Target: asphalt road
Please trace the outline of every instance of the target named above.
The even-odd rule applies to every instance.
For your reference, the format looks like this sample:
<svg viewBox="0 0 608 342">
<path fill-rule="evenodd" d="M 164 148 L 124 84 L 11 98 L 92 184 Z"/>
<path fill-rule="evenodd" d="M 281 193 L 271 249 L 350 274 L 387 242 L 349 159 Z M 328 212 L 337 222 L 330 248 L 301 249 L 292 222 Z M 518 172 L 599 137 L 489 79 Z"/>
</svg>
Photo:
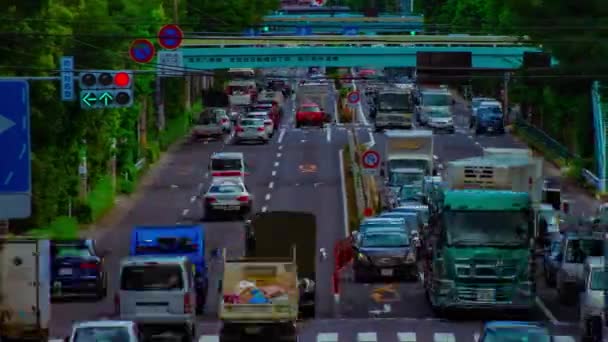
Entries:
<svg viewBox="0 0 608 342">
<path fill-rule="evenodd" d="M 372 284 L 360 284 L 352 282 L 352 269 L 345 269 L 342 275 L 340 303 L 337 307 L 336 314 L 341 318 L 370 318 L 374 317 L 424 319 L 432 318 L 433 314 L 424 296 L 424 290 L 419 282 L 401 282 L 393 283 L 389 281 Z M 526 146 L 509 134 L 493 136 L 477 136 L 469 131 L 468 126 L 469 111 L 464 101 L 458 101 L 454 108 L 455 114 L 456 134 L 436 134 L 435 139 L 435 152 L 437 161 L 441 164 L 452 160 L 482 155 L 482 149 L 487 147 L 508 148 L 521 148 Z M 538 291 L 539 295 L 538 308 L 526 319 L 546 321 L 558 325 L 565 324 L 571 326 L 577 325 L 578 315 L 576 307 L 567 307 L 559 304 L 555 290 L 546 287 L 541 273 L 542 268 L 540 263 L 537 281 L 539 285 Z M 383 155 L 385 147 L 385 137 L 380 133 L 372 133 L 371 127 L 364 127 L 372 121 L 366 116 L 367 108 L 365 99 L 363 99 L 359 122 L 363 127 L 357 128 L 359 142 L 373 142 L 373 148 Z M 573 208 L 575 213 L 594 204 L 592 200 L 580 190 L 567 192 L 565 196 L 574 200 Z M 372 296 L 380 288 L 389 294 L 379 301 Z M 469 315 L 470 322 L 477 323 L 488 316 L 478 317 Z M 505 319 L 514 318 L 500 315 L 493 319 Z M 547 175 L 555 176 L 555 171 L 549 168 Z"/>
</svg>

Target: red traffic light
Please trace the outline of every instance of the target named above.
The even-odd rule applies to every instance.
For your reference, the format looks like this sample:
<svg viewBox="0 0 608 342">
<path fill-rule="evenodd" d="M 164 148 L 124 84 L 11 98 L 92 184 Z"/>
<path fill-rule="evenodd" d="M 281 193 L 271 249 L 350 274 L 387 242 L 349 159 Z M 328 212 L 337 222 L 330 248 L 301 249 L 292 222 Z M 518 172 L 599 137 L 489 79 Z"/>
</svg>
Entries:
<svg viewBox="0 0 608 342">
<path fill-rule="evenodd" d="M 130 76 L 128 73 L 124 72 L 119 72 L 115 74 L 114 81 L 115 85 L 119 87 L 125 87 L 129 85 L 131 81 Z"/>
</svg>

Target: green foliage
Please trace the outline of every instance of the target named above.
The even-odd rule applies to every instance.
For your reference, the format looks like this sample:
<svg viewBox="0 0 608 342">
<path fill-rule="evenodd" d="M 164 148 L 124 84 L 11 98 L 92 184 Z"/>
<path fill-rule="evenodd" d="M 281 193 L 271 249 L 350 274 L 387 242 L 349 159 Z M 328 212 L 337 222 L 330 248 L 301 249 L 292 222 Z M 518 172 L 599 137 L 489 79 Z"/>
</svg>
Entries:
<svg viewBox="0 0 608 342">
<path fill-rule="evenodd" d="M 158 132 L 154 104 L 154 74 L 137 73 L 135 77 L 135 104 L 132 108 L 82 111 L 76 102 L 59 102 L 59 82 L 30 82 L 30 91 L 32 145 L 33 215 L 29 220 L 11 220 L 11 226 L 21 231 L 34 227 L 48 227 L 54 219 L 71 213 L 82 222 L 89 222 L 100 217 L 113 203 L 114 189 L 110 188 L 108 161 L 115 152 L 118 168 L 117 191 L 127 193 L 133 192 L 140 172 L 134 169 L 135 163 L 143 157 L 150 163 L 158 159 L 161 151 L 185 133 L 190 122 L 190 113 L 184 114 L 185 81 L 177 78 L 164 80 L 164 100 L 168 129 Z M 0 50 L 2 76 L 54 76 L 61 56 L 75 56 L 76 70 L 99 69 L 122 70 L 153 70 L 154 64 L 142 65 L 132 62 L 126 53 L 134 38 L 147 38 L 154 41 L 160 26 L 174 21 L 176 15 L 185 32 L 200 31 L 227 31 L 238 32 L 259 22 L 265 13 L 278 7 L 278 0 L 228 0 L 224 1 L 194 0 L 179 0 L 178 13 L 173 13 L 174 0 L 131 1 L 125 0 L 103 0 L 75 1 L 60 0 L 36 2 L 8 2 L 3 8 L 0 24 L 3 40 Z M 78 169 L 81 151 L 86 153 L 90 192 L 90 197 L 85 201 L 77 201 L 79 185 Z M 111 148 L 113 140 L 117 142 L 116 151 Z M 145 127 L 138 126 L 145 122 Z"/>
<path fill-rule="evenodd" d="M 60 240 L 65 240 L 74 239 L 78 237 L 78 233 L 79 227 L 78 222 L 75 218 L 71 217 L 64 216 L 60 216 L 55 219 L 47 226 L 43 228 L 36 229 L 28 231 L 28 235 L 37 238 L 55 239 Z"/>
</svg>

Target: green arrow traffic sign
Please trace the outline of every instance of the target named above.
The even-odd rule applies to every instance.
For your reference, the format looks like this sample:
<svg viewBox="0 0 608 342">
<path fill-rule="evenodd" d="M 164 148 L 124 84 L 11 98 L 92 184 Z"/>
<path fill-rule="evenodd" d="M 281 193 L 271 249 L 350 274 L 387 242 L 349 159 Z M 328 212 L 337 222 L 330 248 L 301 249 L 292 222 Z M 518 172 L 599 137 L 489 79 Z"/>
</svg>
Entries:
<svg viewBox="0 0 608 342">
<path fill-rule="evenodd" d="M 99 98 L 98 100 L 103 102 L 104 107 L 105 106 L 108 106 L 113 100 L 113 98 L 111 94 L 107 92 L 104 92 Z"/>
<path fill-rule="evenodd" d="M 94 93 L 88 92 L 82 96 L 82 102 L 89 107 L 93 106 L 97 100 L 97 99 Z"/>
</svg>

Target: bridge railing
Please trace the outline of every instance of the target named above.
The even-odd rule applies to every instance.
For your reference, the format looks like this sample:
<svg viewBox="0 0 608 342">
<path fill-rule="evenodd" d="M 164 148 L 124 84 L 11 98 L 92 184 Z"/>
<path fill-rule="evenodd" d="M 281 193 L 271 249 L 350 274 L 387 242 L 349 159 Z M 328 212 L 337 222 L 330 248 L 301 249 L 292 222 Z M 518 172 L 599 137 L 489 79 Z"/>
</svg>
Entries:
<svg viewBox="0 0 608 342">
<path fill-rule="evenodd" d="M 529 145 L 534 148 L 542 151 L 548 159 L 557 160 L 562 162 L 565 164 L 580 160 L 580 156 L 573 153 L 565 146 L 550 136 L 544 131 L 520 118 L 515 121 L 515 128 L 524 135 Z M 599 178 L 591 171 L 587 169 L 581 169 L 581 176 L 588 185 L 592 186 L 598 190 L 601 190 Z"/>
</svg>

